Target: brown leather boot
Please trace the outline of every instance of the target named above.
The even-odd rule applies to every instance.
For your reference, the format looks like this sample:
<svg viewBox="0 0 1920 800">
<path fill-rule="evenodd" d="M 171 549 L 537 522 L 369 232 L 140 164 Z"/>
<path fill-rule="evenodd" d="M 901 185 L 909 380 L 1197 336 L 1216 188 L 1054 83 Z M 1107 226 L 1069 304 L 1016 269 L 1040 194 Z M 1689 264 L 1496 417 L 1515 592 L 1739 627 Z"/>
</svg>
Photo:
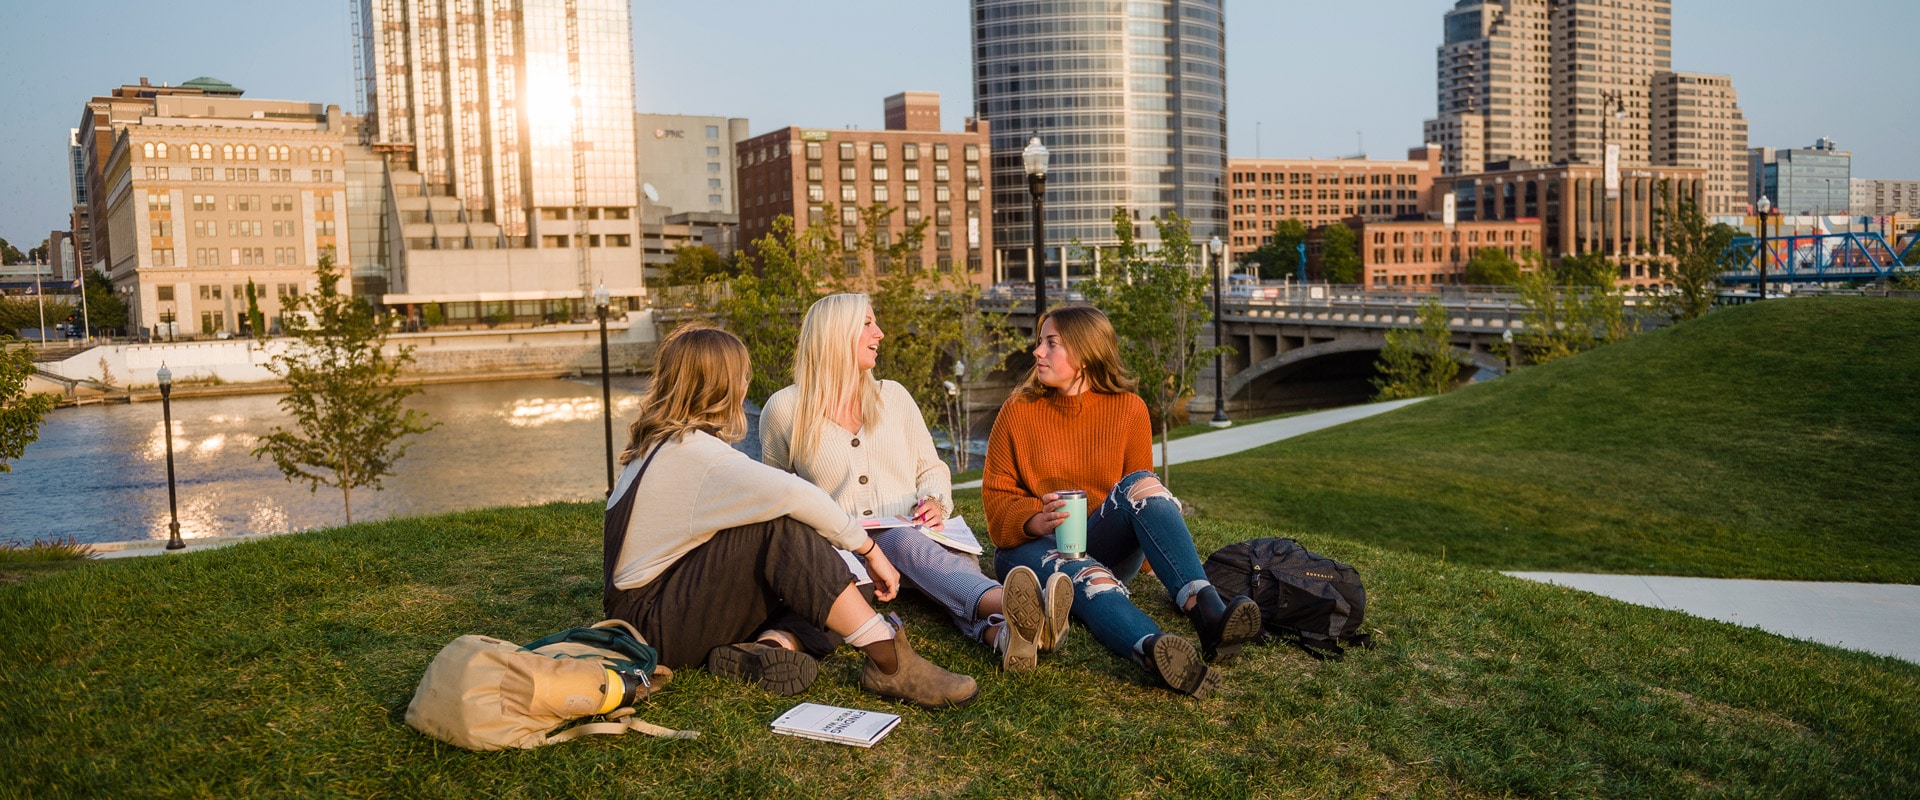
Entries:
<svg viewBox="0 0 1920 800">
<path fill-rule="evenodd" d="M 892 674 L 885 674 L 870 657 L 862 669 L 859 681 L 863 689 L 884 697 L 932 709 L 963 706 L 975 699 L 978 693 L 977 682 L 971 677 L 947 671 L 918 656 L 911 647 L 902 627 L 896 627 L 894 642 L 898 669 Z"/>
<path fill-rule="evenodd" d="M 1154 634 L 1147 640 L 1143 648 L 1147 668 L 1163 681 L 1169 689 L 1202 700 L 1217 687 L 1221 679 L 1220 673 L 1206 664 L 1200 653 L 1189 641 L 1175 634 Z"/>
</svg>

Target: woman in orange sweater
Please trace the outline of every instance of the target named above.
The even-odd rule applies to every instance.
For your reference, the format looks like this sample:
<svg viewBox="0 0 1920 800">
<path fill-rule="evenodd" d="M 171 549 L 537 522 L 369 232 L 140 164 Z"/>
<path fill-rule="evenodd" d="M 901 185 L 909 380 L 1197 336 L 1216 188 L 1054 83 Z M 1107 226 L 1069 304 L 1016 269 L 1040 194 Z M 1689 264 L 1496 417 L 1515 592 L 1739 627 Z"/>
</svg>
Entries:
<svg viewBox="0 0 1920 800">
<path fill-rule="evenodd" d="M 1115 332 L 1104 314 L 1089 306 L 1067 306 L 1048 311 L 1041 320 L 1033 370 L 1003 406 L 992 430 L 982 490 L 999 575 L 1024 565 L 1046 580 L 1056 573 L 1068 575 L 1076 589 L 1072 612 L 1107 649 L 1141 664 L 1175 691 L 1201 698 L 1217 684 L 1220 675 L 1205 662 L 1223 662 L 1260 633 L 1261 618 L 1256 603 L 1242 595 L 1224 601 L 1208 580 L 1176 501 L 1152 473 L 1150 421 L 1144 402 L 1132 392 L 1136 382 L 1120 366 Z M 1138 573 L 1143 560 L 1149 563 L 1199 633 L 1201 649 L 1180 636 L 1166 633 L 1131 601 L 1125 582 Z M 1057 552 L 1053 532 L 1069 515 L 1057 492 L 1071 488 L 1087 492 L 1086 554 L 1070 560 Z"/>
</svg>

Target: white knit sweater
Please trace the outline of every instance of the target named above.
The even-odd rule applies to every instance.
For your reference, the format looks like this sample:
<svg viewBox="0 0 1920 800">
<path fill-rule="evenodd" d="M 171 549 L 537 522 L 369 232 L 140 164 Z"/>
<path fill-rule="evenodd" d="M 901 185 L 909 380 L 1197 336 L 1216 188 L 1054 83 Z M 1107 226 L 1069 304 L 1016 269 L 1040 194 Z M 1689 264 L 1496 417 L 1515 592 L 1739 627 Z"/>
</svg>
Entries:
<svg viewBox="0 0 1920 800">
<path fill-rule="evenodd" d="M 770 397 L 759 420 L 763 463 L 790 472 L 824 489 L 849 515 L 862 520 L 910 513 L 921 498 L 934 498 L 946 516 L 952 516 L 951 471 L 940 457 L 915 401 L 903 386 L 893 381 L 881 381 L 881 413 L 873 426 L 852 434 L 831 421 L 820 427 L 821 440 L 808 464 L 794 464 L 791 449 L 798 389 L 790 385 Z"/>
<path fill-rule="evenodd" d="M 856 522 L 816 486 L 793 475 L 758 463 L 718 438 L 703 432 L 692 432 L 664 445 L 639 483 L 627 534 L 614 574 L 614 586 L 624 589 L 646 586 L 682 556 L 710 540 L 718 531 L 789 516 L 815 529 L 837 548 L 853 550 L 864 547 L 869 538 Z M 609 500 L 609 508 L 626 492 L 647 457 L 643 455 L 626 465 Z"/>
</svg>

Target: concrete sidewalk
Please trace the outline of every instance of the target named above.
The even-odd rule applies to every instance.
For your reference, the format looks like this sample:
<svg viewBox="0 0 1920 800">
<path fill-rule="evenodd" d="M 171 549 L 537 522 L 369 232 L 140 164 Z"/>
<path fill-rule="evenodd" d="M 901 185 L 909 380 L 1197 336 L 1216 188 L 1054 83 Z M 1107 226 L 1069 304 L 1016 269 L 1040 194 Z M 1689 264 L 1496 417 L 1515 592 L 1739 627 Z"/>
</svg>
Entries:
<svg viewBox="0 0 1920 800">
<path fill-rule="evenodd" d="M 1168 462 L 1178 464 L 1209 459 L 1241 452 L 1301 435 L 1395 410 L 1428 398 L 1415 398 L 1334 409 L 1264 422 L 1235 426 L 1175 440 L 1168 444 Z M 980 479 L 953 485 L 955 490 L 981 487 Z M 1154 449 L 1154 462 L 1157 467 L 1162 464 L 1160 448 L 1156 437 Z"/>
<path fill-rule="evenodd" d="M 1643 606 L 1677 611 L 1709 619 L 1756 628 L 1776 634 L 1920 663 L 1920 585 L 1750 580 L 1568 573 L 1506 572 L 1510 576 L 1577 589 Z"/>
</svg>

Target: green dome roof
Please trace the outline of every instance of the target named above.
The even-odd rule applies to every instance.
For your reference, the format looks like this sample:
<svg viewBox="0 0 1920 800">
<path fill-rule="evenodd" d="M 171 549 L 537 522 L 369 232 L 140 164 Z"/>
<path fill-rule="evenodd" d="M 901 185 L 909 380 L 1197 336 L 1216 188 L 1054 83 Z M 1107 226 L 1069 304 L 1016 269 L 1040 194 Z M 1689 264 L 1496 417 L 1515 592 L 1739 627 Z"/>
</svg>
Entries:
<svg viewBox="0 0 1920 800">
<path fill-rule="evenodd" d="M 243 93 L 241 89 L 218 79 L 206 76 L 202 76 L 182 83 L 182 87 L 198 88 L 208 94 L 233 95 L 237 96 Z"/>
</svg>

